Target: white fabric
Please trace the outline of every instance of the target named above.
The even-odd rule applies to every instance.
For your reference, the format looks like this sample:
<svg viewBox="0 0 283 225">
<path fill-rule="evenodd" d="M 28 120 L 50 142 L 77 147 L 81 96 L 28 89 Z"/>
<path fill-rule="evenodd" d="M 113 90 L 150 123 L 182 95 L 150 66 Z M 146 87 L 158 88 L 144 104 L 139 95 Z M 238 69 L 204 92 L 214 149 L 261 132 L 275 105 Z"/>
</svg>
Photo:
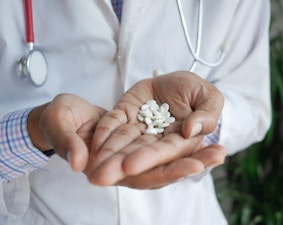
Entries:
<svg viewBox="0 0 283 225">
<path fill-rule="evenodd" d="M 151 77 L 154 70 L 159 69 L 167 73 L 178 70 L 189 70 L 192 60 L 185 41 L 175 0 L 142 0 L 138 1 L 124 0 L 121 28 L 109 0 L 78 1 L 74 0 L 43 0 L 33 1 L 36 45 L 44 51 L 48 62 L 49 76 L 45 85 L 40 88 L 33 87 L 30 82 L 21 80 L 16 76 L 15 61 L 26 53 L 23 0 L 0 1 L 0 114 L 19 109 L 35 106 L 51 100 L 56 94 L 65 92 L 77 94 L 96 104 L 110 109 L 125 90 L 141 79 Z M 189 178 L 159 190 L 149 191 L 142 191 L 119 187 L 97 187 L 89 184 L 83 174 L 73 173 L 66 162 L 54 155 L 47 167 L 31 173 L 28 179 L 23 177 L 0 188 L 0 225 L 29 225 L 33 224 L 108 225 L 118 224 L 129 225 L 187 225 L 191 224 L 204 225 L 221 225 L 226 223 L 215 196 L 212 180 L 209 173 L 199 179 Z M 263 138 L 270 122 L 268 47 L 269 2 L 264 0 L 250 1 L 239 0 L 231 1 L 204 1 L 203 37 L 200 55 L 210 61 L 218 57 L 220 46 L 225 42 L 230 49 L 222 65 L 212 69 L 198 64 L 194 72 L 215 84 L 225 94 L 225 105 L 222 115 L 222 128 L 219 141 L 228 149 L 228 154 L 232 154 Z M 184 12 L 193 43 L 196 37 L 197 1 L 183 1 Z"/>
</svg>

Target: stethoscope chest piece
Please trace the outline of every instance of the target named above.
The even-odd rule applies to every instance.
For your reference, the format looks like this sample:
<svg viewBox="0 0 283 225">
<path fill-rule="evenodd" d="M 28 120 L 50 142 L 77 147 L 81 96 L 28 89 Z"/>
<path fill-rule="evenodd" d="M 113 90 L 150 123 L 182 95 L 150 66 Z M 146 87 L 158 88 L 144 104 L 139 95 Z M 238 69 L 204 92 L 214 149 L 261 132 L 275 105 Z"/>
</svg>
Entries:
<svg viewBox="0 0 283 225">
<path fill-rule="evenodd" d="M 46 82 L 47 76 L 47 63 L 46 59 L 41 51 L 33 49 L 29 51 L 28 55 L 26 56 L 21 57 L 17 62 L 17 67 L 18 75 L 23 79 L 29 79 L 32 83 L 33 85 L 37 87 L 41 87 Z"/>
</svg>

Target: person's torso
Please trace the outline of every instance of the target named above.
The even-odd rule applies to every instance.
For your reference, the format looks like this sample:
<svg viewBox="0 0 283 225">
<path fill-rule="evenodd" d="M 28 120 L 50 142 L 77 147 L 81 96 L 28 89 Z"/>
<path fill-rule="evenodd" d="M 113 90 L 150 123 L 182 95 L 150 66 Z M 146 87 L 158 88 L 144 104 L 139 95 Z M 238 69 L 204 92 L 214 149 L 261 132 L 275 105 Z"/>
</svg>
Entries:
<svg viewBox="0 0 283 225">
<path fill-rule="evenodd" d="M 153 72 L 157 69 L 167 73 L 178 70 L 188 70 L 192 63 L 192 56 L 189 51 L 175 0 L 135 1 L 125 0 L 121 26 L 119 24 L 110 2 L 105 0 L 86 1 L 66 0 L 33 1 L 34 14 L 35 45 L 44 52 L 48 62 L 48 77 L 45 85 L 39 88 L 33 86 L 30 82 L 19 79 L 16 72 L 16 60 L 26 54 L 24 8 L 22 0 L 0 1 L 0 90 L 1 114 L 7 111 L 33 106 L 49 101 L 56 95 L 63 92 L 78 94 L 93 103 L 110 109 L 124 91 L 139 80 L 153 76 Z M 31 205 L 23 220 L 19 220 L 19 224 L 27 224 L 23 221 L 35 221 L 39 224 L 70 224 L 74 225 L 93 224 L 153 225 L 192 224 L 204 225 L 211 224 L 226 224 L 216 200 L 210 175 L 206 175 L 202 180 L 187 179 L 159 190 L 149 191 L 141 191 L 120 187 L 103 188 L 90 185 L 82 174 L 74 174 L 64 162 L 55 156 L 47 167 L 31 174 Z M 227 3 L 223 0 L 219 3 L 205 2 L 202 26 L 202 40 L 200 55 L 207 60 L 213 60 L 218 57 L 220 47 L 225 40 L 237 3 Z M 195 46 L 198 14 L 197 1 L 182 1 L 184 13 L 193 46 Z M 208 79 L 211 68 L 198 64 L 194 72 Z"/>
</svg>

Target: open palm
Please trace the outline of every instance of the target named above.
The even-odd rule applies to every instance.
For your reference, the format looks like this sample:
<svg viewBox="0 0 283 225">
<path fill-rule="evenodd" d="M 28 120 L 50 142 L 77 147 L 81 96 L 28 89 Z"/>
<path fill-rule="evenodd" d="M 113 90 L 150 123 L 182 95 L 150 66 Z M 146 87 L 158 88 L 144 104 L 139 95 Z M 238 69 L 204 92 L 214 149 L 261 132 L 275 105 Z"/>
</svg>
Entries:
<svg viewBox="0 0 283 225">
<path fill-rule="evenodd" d="M 94 135 L 92 143 L 92 149 L 88 164 L 85 171 L 91 183 L 102 185 L 112 185 L 116 184 L 128 186 L 136 188 L 157 188 L 171 183 L 185 176 L 201 172 L 208 166 L 219 164 L 223 162 L 225 157 L 225 152 L 224 148 L 218 145 L 213 145 L 205 147 L 202 146 L 203 135 L 212 132 L 215 128 L 223 106 L 223 97 L 219 91 L 208 82 L 197 76 L 188 72 L 176 72 L 171 74 L 165 75 L 155 78 L 143 80 L 139 82 L 126 92 L 118 102 L 112 111 L 109 112 L 98 122 Z M 169 104 L 171 114 L 176 118 L 176 122 L 166 128 L 163 134 L 155 135 L 145 135 L 144 132 L 146 125 L 137 120 L 137 115 L 141 107 L 148 99 L 155 99 L 159 105 L 165 102 Z"/>
</svg>

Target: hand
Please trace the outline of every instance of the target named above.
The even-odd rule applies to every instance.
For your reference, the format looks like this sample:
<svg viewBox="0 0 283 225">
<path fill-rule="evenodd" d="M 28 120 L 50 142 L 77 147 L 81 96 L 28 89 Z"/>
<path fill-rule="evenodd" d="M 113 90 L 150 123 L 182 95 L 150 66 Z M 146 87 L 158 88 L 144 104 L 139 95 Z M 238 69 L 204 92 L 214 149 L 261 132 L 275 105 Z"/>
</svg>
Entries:
<svg viewBox="0 0 283 225">
<path fill-rule="evenodd" d="M 222 164 L 226 155 L 226 150 L 222 146 L 218 145 L 210 145 L 199 150 L 193 153 L 186 157 L 182 157 L 171 162 L 167 164 L 155 167 L 154 168 L 140 174 L 126 177 L 116 183 L 117 185 L 124 186 L 137 189 L 154 189 L 163 187 L 170 184 L 188 177 L 193 176 L 202 172 L 207 168 L 212 168 L 220 164 Z"/>
<path fill-rule="evenodd" d="M 222 164 L 226 154 L 223 147 L 218 145 L 214 145 L 203 148 L 201 144 L 204 135 L 214 131 L 223 106 L 223 96 L 213 85 L 199 77 L 189 72 L 176 72 L 171 74 L 161 76 L 156 78 L 148 79 L 139 82 L 124 94 L 113 110 L 107 113 L 99 122 L 96 128 L 92 144 L 92 149 L 88 164 L 85 172 L 91 183 L 101 185 L 113 185 L 117 184 L 139 188 L 153 188 L 165 185 L 192 173 L 198 173 L 204 170 L 208 166 Z M 160 104 L 166 102 L 170 105 L 170 112 L 178 121 L 166 128 L 163 135 L 143 135 L 145 125 L 137 120 L 137 115 L 141 105 L 150 99 L 154 99 Z"/>
<path fill-rule="evenodd" d="M 98 121 L 106 111 L 99 107 L 92 105 L 78 96 L 66 94 L 56 96 L 52 102 L 36 108 L 30 113 L 28 120 L 28 130 L 33 143 L 36 147 L 42 150 L 54 149 L 58 155 L 66 159 L 67 157 L 71 166 L 74 171 L 83 171 L 88 160 L 89 152 L 94 131 L 95 128 Z"/>
</svg>

